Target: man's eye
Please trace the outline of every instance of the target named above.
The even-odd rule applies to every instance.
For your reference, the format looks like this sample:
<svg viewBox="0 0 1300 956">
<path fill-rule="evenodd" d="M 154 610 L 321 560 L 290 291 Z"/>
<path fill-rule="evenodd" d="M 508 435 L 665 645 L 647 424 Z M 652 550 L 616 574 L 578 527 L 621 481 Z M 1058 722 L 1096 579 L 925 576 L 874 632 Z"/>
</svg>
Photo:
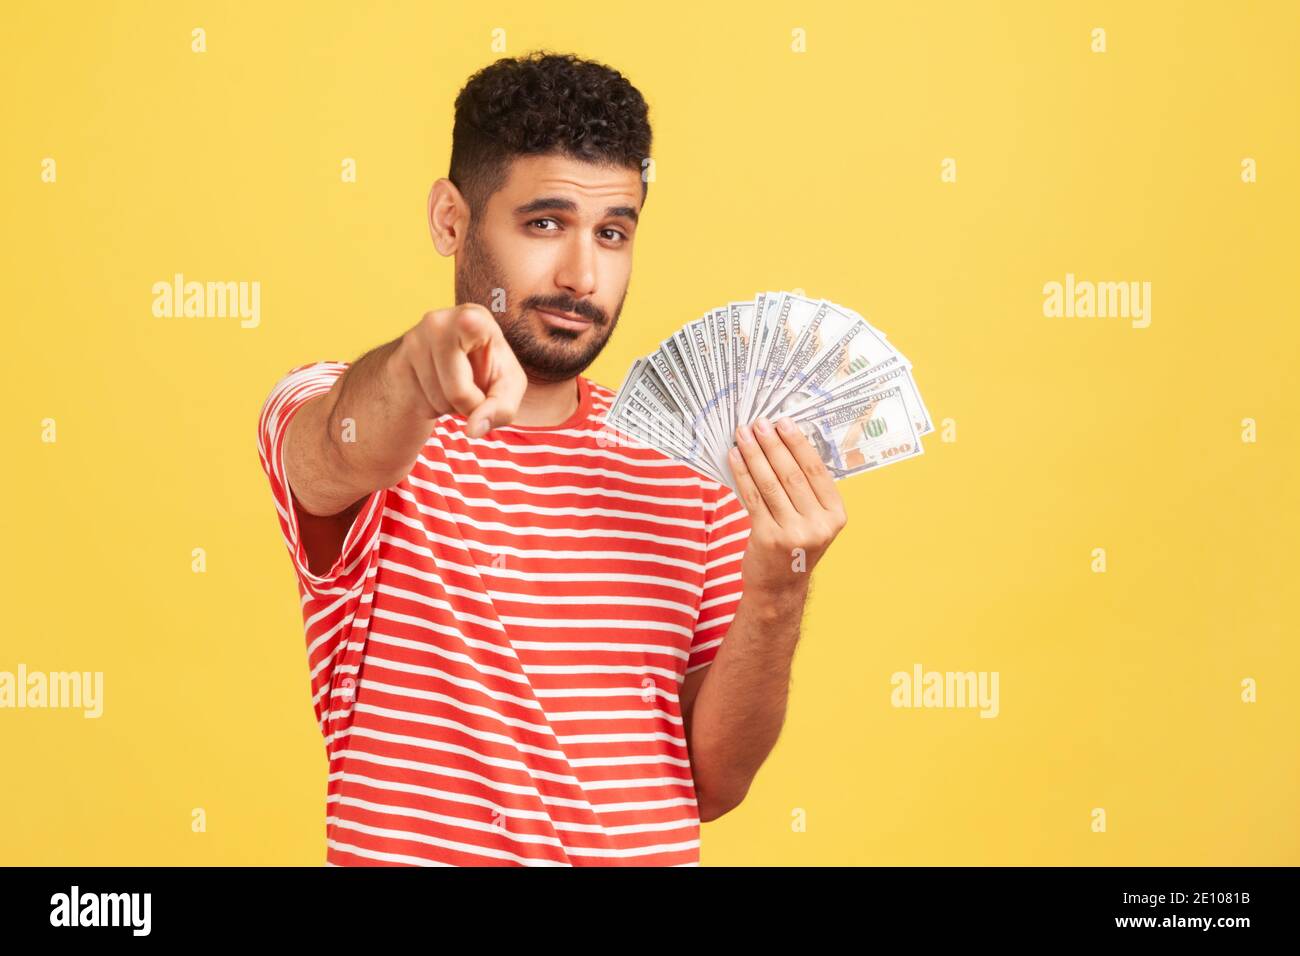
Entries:
<svg viewBox="0 0 1300 956">
<path fill-rule="evenodd" d="M 624 240 L 628 237 L 619 230 L 612 228 L 608 228 L 602 231 L 603 233 L 610 234 L 609 237 L 615 240 Z"/>
<path fill-rule="evenodd" d="M 558 229 L 558 224 L 554 219 L 547 217 L 542 218 L 531 221 L 530 225 L 535 225 L 539 223 L 551 223 L 555 224 Z M 542 230 L 545 231 L 553 231 L 551 230 Z"/>
</svg>

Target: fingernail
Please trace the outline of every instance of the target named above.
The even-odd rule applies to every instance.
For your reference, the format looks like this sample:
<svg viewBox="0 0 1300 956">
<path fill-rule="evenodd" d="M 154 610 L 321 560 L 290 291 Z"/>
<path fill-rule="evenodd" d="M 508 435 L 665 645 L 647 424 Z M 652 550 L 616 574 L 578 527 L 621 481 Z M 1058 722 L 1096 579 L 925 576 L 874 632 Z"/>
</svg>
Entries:
<svg viewBox="0 0 1300 956">
<path fill-rule="evenodd" d="M 777 422 L 777 426 L 780 431 L 786 434 L 792 433 L 795 427 L 791 418 L 787 416 L 782 418 Z"/>
<path fill-rule="evenodd" d="M 732 446 L 728 452 L 728 457 L 734 462 L 739 462 L 742 457 L 740 451 L 736 446 Z"/>
<path fill-rule="evenodd" d="M 481 437 L 487 430 L 488 422 L 485 420 L 479 420 L 470 425 L 468 429 L 468 433 L 470 437 L 475 438 Z"/>
<path fill-rule="evenodd" d="M 755 426 L 757 431 L 761 434 L 766 435 L 771 433 L 772 429 L 770 422 L 768 421 L 766 417 L 760 416 L 756 421 Z"/>
<path fill-rule="evenodd" d="M 747 425 L 741 425 L 738 430 L 741 443 L 749 443 L 753 441 L 752 433 Z"/>
</svg>

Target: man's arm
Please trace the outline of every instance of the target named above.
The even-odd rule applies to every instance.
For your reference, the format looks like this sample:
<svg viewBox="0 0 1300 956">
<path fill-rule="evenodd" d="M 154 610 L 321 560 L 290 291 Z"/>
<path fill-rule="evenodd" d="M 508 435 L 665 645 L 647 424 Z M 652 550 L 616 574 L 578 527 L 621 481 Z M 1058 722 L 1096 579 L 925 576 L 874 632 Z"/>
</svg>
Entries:
<svg viewBox="0 0 1300 956">
<path fill-rule="evenodd" d="M 680 696 L 702 822 L 715 819 L 742 803 L 758 770 L 773 748 L 785 720 L 791 665 L 813 568 L 848 520 L 832 477 L 806 437 L 787 418 L 774 430 L 762 418 L 754 432 L 742 426 L 730 459 L 740 497 L 750 514 L 752 526 L 742 567 L 743 594 L 733 620 L 712 664 L 685 679 Z"/>
<path fill-rule="evenodd" d="M 396 484 L 410 472 L 438 417 L 451 411 L 467 416 L 467 430 L 473 437 L 514 419 L 527 381 L 492 314 L 479 305 L 465 305 L 426 314 L 419 324 L 399 338 L 366 353 L 346 370 L 329 392 L 305 402 L 289 422 L 284 439 L 284 469 L 291 486 L 303 542 L 313 573 L 322 573 L 336 560 L 356 512 L 372 492 Z"/>
</svg>

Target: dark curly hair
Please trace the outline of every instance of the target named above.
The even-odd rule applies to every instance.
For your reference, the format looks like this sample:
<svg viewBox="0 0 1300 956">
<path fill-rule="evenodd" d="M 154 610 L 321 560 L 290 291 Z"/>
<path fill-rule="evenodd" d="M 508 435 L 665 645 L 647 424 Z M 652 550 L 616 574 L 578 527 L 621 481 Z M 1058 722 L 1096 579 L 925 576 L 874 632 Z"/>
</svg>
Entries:
<svg viewBox="0 0 1300 956">
<path fill-rule="evenodd" d="M 500 59 L 473 74 L 456 98 L 449 178 L 467 200 L 475 220 L 491 195 L 505 184 L 511 160 L 517 156 L 557 152 L 586 162 L 640 169 L 650 154 L 652 137 L 647 105 L 641 93 L 613 68 L 574 56 L 538 50 L 521 57 Z M 646 197 L 649 183 L 642 176 L 642 202 Z"/>
</svg>

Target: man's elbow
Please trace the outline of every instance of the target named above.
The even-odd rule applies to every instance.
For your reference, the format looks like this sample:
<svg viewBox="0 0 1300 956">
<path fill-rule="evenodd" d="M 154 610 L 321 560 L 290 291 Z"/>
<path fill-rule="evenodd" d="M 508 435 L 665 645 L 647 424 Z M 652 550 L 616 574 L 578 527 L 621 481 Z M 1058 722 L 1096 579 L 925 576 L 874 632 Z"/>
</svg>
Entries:
<svg viewBox="0 0 1300 956">
<path fill-rule="evenodd" d="M 720 795 L 716 797 L 708 793 L 697 793 L 698 813 L 701 823 L 707 823 L 717 819 L 739 806 L 745 798 L 747 791 L 741 791 L 733 795 Z"/>
</svg>

